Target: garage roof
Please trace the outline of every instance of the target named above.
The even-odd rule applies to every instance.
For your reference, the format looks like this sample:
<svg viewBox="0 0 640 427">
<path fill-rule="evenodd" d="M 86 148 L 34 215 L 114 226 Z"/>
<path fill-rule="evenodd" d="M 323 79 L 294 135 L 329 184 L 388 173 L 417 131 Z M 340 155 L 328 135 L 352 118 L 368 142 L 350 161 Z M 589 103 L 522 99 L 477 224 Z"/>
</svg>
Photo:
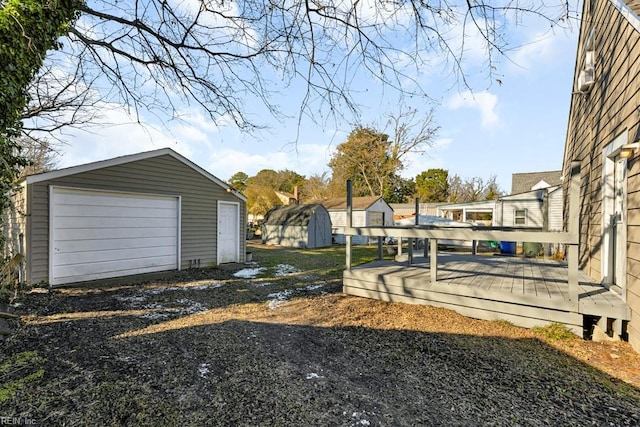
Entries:
<svg viewBox="0 0 640 427">
<path fill-rule="evenodd" d="M 157 150 L 122 156 L 110 159 L 79 165 L 38 174 L 32 175 L 26 177 L 26 183 L 31 184 L 81 173 L 147 159 L 167 155 L 183 163 L 213 182 L 244 201 L 246 201 L 246 197 L 234 189 L 228 184 L 205 170 L 188 159 L 169 148 L 163 148 Z"/>
</svg>

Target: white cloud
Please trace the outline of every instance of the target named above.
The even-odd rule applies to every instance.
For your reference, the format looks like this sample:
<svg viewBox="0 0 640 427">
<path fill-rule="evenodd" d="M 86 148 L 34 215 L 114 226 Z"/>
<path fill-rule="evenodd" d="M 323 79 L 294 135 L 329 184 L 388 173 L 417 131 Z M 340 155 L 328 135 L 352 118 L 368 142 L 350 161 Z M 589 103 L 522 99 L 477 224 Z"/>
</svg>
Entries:
<svg viewBox="0 0 640 427">
<path fill-rule="evenodd" d="M 288 169 L 308 177 L 314 174 L 318 174 L 328 169 L 326 165 L 330 157 L 330 152 L 326 144 L 297 144 L 297 150 L 275 151 L 256 153 L 250 153 L 246 150 L 229 148 L 215 151 L 211 153 L 208 165 L 203 165 L 215 175 L 222 179 L 226 180 L 235 173 L 241 171 L 251 176 L 263 169 L 283 170 Z"/>
<path fill-rule="evenodd" d="M 557 48 L 557 44 L 559 40 L 559 36 L 547 32 L 540 33 L 532 37 L 530 41 L 519 48 L 515 52 L 510 58 L 516 68 L 524 71 L 531 70 L 534 66 L 543 64 L 556 57 Z"/>
<path fill-rule="evenodd" d="M 481 116 L 481 126 L 486 129 L 492 129 L 497 127 L 502 123 L 496 111 L 496 107 L 498 102 L 498 97 L 490 92 L 485 91 L 474 93 L 470 91 L 467 91 L 463 93 L 458 93 L 452 96 L 447 103 L 447 108 L 451 110 L 456 110 L 462 108 L 469 108 L 478 110 Z"/>
<path fill-rule="evenodd" d="M 202 131 L 195 127 L 182 124 L 176 124 L 171 128 L 165 129 L 147 124 L 143 125 L 136 123 L 135 119 L 124 108 L 108 104 L 102 110 L 100 124 L 94 124 L 89 128 L 68 130 L 56 136 L 64 142 L 60 150 L 62 155 L 58 163 L 58 167 L 67 167 L 129 154 L 169 147 L 189 158 L 194 154 L 193 146 L 208 141 Z"/>
<path fill-rule="evenodd" d="M 420 173 L 432 168 L 446 168 L 444 159 L 440 155 L 440 151 L 447 148 L 451 144 L 453 140 L 449 138 L 442 138 L 435 141 L 432 147 L 424 153 L 409 153 L 403 160 L 404 168 L 401 172 L 401 176 L 407 179 L 414 178 Z"/>
</svg>

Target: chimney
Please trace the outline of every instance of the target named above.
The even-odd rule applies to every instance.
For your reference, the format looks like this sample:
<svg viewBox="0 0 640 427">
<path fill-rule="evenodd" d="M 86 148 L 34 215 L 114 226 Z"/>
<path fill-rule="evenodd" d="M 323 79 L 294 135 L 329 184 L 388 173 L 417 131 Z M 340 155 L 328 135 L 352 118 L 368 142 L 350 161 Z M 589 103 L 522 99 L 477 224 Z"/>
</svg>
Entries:
<svg viewBox="0 0 640 427">
<path fill-rule="evenodd" d="M 295 203 L 298 204 L 299 204 L 300 200 L 300 198 L 298 186 L 295 186 L 294 189 L 294 195 Z"/>
</svg>

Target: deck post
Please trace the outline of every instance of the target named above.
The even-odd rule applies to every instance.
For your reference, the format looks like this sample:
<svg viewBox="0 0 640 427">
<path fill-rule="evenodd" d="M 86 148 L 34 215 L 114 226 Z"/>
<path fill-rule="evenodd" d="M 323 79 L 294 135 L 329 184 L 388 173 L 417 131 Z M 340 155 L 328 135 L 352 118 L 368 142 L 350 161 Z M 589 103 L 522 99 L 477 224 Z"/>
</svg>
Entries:
<svg viewBox="0 0 640 427">
<path fill-rule="evenodd" d="M 575 160 L 571 165 L 569 195 L 568 224 L 568 232 L 574 237 L 574 241 L 569 244 L 567 258 L 568 256 L 568 272 L 569 300 L 574 303 L 577 311 L 579 304 L 579 300 L 578 273 L 579 265 L 578 261 L 579 257 L 579 206 L 580 184 L 580 174 L 581 162 Z"/>
<path fill-rule="evenodd" d="M 346 227 L 348 231 L 345 235 L 346 251 L 346 270 L 351 272 L 352 258 L 352 238 L 351 234 L 349 234 L 352 227 L 352 181 L 347 179 L 346 186 L 346 210 Z"/>
<path fill-rule="evenodd" d="M 413 263 L 413 248 L 414 240 L 413 238 L 409 238 L 408 241 L 408 254 L 407 252 L 408 265 L 412 265 Z"/>
<path fill-rule="evenodd" d="M 430 242 L 430 280 L 433 285 L 437 282 L 437 239 L 431 237 Z"/>
</svg>

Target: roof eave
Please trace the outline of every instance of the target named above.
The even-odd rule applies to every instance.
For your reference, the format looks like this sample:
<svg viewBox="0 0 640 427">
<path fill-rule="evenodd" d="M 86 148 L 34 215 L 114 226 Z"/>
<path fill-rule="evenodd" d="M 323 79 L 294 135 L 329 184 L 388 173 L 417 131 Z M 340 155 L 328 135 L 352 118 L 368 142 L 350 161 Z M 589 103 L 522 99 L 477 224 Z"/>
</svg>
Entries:
<svg viewBox="0 0 640 427">
<path fill-rule="evenodd" d="M 27 176 L 26 181 L 27 185 L 91 171 L 103 168 L 110 167 L 166 155 L 170 156 L 186 165 L 240 199 L 246 202 L 246 197 L 232 188 L 230 185 L 218 178 L 180 154 L 169 148 L 163 148 L 161 149 L 122 156 L 114 158 L 70 167 L 58 170 Z"/>
</svg>

